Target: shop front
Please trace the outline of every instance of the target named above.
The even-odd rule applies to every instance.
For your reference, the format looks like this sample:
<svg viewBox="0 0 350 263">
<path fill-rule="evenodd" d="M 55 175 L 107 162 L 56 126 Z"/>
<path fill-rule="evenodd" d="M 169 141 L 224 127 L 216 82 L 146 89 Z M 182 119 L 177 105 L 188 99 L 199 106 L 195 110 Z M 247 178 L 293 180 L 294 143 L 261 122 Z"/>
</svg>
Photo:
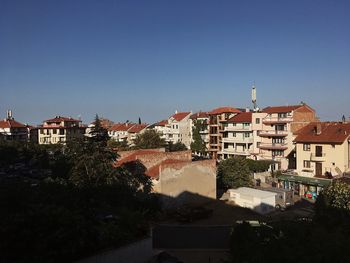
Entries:
<svg viewBox="0 0 350 263">
<path fill-rule="evenodd" d="M 289 189 L 293 190 L 295 195 L 315 200 L 323 188 L 331 184 L 332 180 L 331 179 L 327 179 L 311 177 L 305 177 L 297 175 L 283 174 L 278 177 L 278 183 L 280 188 Z"/>
</svg>

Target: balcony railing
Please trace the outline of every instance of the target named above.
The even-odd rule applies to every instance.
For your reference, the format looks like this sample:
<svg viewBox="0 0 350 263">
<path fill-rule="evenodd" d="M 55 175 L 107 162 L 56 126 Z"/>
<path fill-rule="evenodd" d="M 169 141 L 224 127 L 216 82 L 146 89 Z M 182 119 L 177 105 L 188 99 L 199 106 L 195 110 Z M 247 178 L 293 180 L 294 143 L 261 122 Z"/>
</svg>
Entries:
<svg viewBox="0 0 350 263">
<path fill-rule="evenodd" d="M 288 148 L 287 144 L 285 143 L 260 143 L 260 146 L 259 144 L 258 148 L 263 149 L 273 149 L 284 150 Z"/>
<path fill-rule="evenodd" d="M 310 160 L 316 162 L 321 162 L 325 161 L 326 155 L 325 153 L 317 154 L 311 153 L 311 155 Z"/>
<path fill-rule="evenodd" d="M 240 155 L 242 155 L 247 156 L 251 154 L 251 151 L 249 150 L 241 151 L 243 150 L 227 149 L 223 149 L 222 152 L 222 154 Z"/>
<path fill-rule="evenodd" d="M 221 139 L 223 140 L 221 141 L 226 142 L 243 143 L 253 143 L 253 138 L 251 137 L 226 137 L 225 139 L 225 137 Z"/>
<path fill-rule="evenodd" d="M 265 137 L 281 137 L 286 136 L 288 135 L 288 131 L 284 130 L 275 130 L 267 131 L 263 130 L 265 131 L 260 131 L 258 132 L 258 136 Z"/>
<path fill-rule="evenodd" d="M 273 118 L 272 117 L 270 118 L 267 117 L 263 119 L 263 123 L 265 124 L 280 123 L 288 123 L 293 121 L 293 118 L 291 117 L 277 118 L 279 117 Z"/>
<path fill-rule="evenodd" d="M 226 127 L 225 126 L 224 131 L 241 132 L 248 132 L 252 131 L 252 128 L 249 126 L 250 127 L 234 126 L 232 127 Z"/>
</svg>

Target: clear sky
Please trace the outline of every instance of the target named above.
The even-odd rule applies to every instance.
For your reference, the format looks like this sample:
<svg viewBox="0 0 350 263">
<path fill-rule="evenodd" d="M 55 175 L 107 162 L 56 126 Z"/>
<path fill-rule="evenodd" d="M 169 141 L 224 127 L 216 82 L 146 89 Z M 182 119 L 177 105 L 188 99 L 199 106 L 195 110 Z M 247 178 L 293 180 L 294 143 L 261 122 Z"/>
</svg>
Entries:
<svg viewBox="0 0 350 263">
<path fill-rule="evenodd" d="M 315 109 L 322 120 L 340 120 L 342 115 L 350 118 L 350 1 L 293 0 L 287 1 L 251 0 L 171 0 L 118 1 L 96 0 L 0 0 L 0 118 L 4 117 L 7 109 L 13 109 L 16 120 L 33 124 L 37 124 L 56 115 L 76 117 L 80 114 L 84 122 L 90 122 L 96 113 L 115 121 L 137 121 L 139 116 L 149 123 L 166 118 L 176 110 L 183 111 L 210 110 L 218 106 L 251 107 L 250 97 L 252 82 L 256 81 L 258 102 L 259 106 L 296 104 L 303 100 Z"/>
</svg>

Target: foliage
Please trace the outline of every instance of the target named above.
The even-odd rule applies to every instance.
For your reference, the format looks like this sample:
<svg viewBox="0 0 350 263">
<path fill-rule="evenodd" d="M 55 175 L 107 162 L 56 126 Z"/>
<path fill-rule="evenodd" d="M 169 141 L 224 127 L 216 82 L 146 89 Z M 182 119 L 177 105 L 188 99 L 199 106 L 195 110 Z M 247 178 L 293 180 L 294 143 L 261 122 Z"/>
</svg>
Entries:
<svg viewBox="0 0 350 263">
<path fill-rule="evenodd" d="M 317 220 L 323 222 L 328 225 L 342 225 L 345 223 L 350 222 L 350 185 L 345 183 L 339 182 L 334 182 L 329 186 L 322 190 L 317 199 L 316 204 L 316 212 L 315 216 Z"/>
<path fill-rule="evenodd" d="M 171 142 L 170 141 L 167 145 L 166 150 L 170 152 L 183 151 L 187 150 L 187 149 L 186 145 L 180 142 L 175 143 L 175 144 Z"/>
<path fill-rule="evenodd" d="M 142 133 L 137 135 L 134 141 L 135 146 L 133 147 L 136 149 L 144 149 L 161 148 L 165 146 L 165 140 L 160 137 L 160 134 L 155 131 L 150 129 L 151 130 L 146 130 L 146 131 Z"/>
<path fill-rule="evenodd" d="M 199 154 L 204 155 L 206 152 L 207 151 L 206 144 L 202 138 L 200 132 L 206 129 L 207 127 L 207 126 L 203 120 L 193 120 L 194 124 L 194 126 L 192 130 L 193 141 L 191 144 L 191 148 L 192 152 L 197 153 L 201 153 Z"/>
<path fill-rule="evenodd" d="M 106 144 L 109 139 L 108 130 L 103 127 L 102 126 L 101 122 L 97 114 L 96 113 L 94 124 L 90 132 L 91 137 L 90 139 L 95 142 L 104 144 L 102 145 L 105 146 L 106 146 Z"/>
<path fill-rule="evenodd" d="M 245 186 L 247 187 L 252 186 L 252 180 L 250 177 L 250 173 L 249 168 L 245 159 L 241 157 L 237 156 L 220 162 L 218 167 L 217 174 L 224 188 L 236 188 Z"/>
<path fill-rule="evenodd" d="M 341 228 L 334 226 L 331 231 L 322 224 L 306 221 L 282 221 L 273 223 L 269 226 L 265 225 L 256 226 L 252 226 L 247 223 L 240 224 L 235 226 L 231 239 L 231 250 L 232 262 L 246 262 L 250 263 L 261 262 L 282 262 L 291 263 L 296 261 L 304 263 L 313 262 L 347 262 L 350 255 L 350 251 L 346 248 L 350 240 L 350 228 Z"/>
<path fill-rule="evenodd" d="M 119 141 L 113 140 L 115 139 L 110 139 L 109 141 L 108 139 L 107 145 L 109 148 L 119 150 L 117 151 L 121 151 L 130 150 L 130 148 L 128 144 L 127 140 Z"/>
<path fill-rule="evenodd" d="M 258 160 L 246 159 L 246 161 L 248 165 L 250 171 L 253 172 L 257 173 L 262 172 L 268 171 L 269 167 L 271 164 L 271 162 L 270 161 L 262 160 Z"/>
</svg>

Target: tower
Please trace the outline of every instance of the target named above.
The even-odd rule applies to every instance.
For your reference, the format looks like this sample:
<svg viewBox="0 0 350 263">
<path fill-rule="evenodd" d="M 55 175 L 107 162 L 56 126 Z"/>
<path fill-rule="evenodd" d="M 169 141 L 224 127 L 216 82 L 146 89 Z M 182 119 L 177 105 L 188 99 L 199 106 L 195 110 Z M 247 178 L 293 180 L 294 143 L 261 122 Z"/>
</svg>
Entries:
<svg viewBox="0 0 350 263">
<path fill-rule="evenodd" d="M 252 92 L 251 96 L 253 105 L 253 110 L 256 111 L 258 110 L 256 100 L 256 93 L 255 80 L 252 87 Z"/>
</svg>

